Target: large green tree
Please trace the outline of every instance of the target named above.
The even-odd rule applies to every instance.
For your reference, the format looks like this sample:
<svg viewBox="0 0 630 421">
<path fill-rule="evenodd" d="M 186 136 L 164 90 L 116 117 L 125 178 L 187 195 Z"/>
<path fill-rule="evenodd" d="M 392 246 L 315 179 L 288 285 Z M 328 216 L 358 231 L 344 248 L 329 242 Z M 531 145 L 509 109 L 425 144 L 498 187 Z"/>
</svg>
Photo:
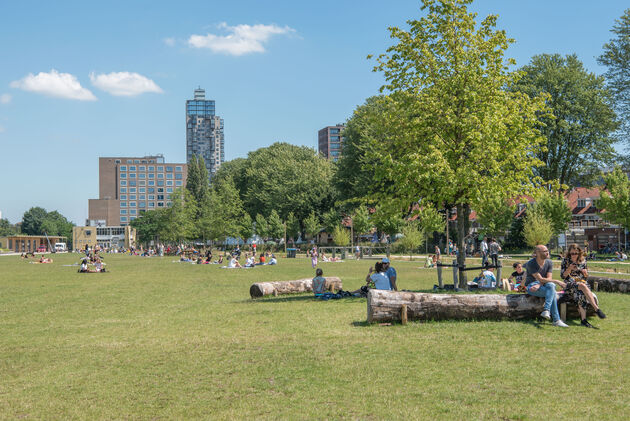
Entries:
<svg viewBox="0 0 630 421">
<path fill-rule="evenodd" d="M 601 214 L 603 219 L 614 224 L 618 224 L 630 231 L 630 181 L 625 173 L 618 166 L 612 172 L 604 176 L 605 190 L 602 190 L 597 206 L 598 208 L 604 210 Z"/>
<path fill-rule="evenodd" d="M 552 192 L 545 190 L 541 190 L 537 196 L 533 211 L 541 213 L 550 223 L 552 230 L 552 234 L 556 236 L 564 231 L 568 228 L 568 224 L 572 218 L 572 213 L 567 201 L 562 192 Z"/>
<path fill-rule="evenodd" d="M 626 9 L 624 13 L 619 20 L 616 20 L 612 30 L 614 37 L 607 43 L 603 47 L 603 53 L 598 59 L 599 63 L 609 68 L 605 74 L 607 84 L 615 100 L 615 109 L 620 119 L 621 124 L 619 132 L 625 141 L 626 145 L 630 145 L 630 9 Z"/>
<path fill-rule="evenodd" d="M 386 192 L 384 199 L 396 203 L 402 211 L 422 197 L 432 203 L 453 204 L 457 207 L 458 249 L 463 250 L 471 207 L 481 201 L 488 192 L 510 196 L 527 189 L 531 184 L 532 168 L 540 163 L 535 156 L 544 140 L 535 128 L 538 113 L 545 110 L 544 100 L 511 89 L 520 74 L 510 72 L 508 67 L 515 62 L 503 56 L 511 41 L 504 31 L 495 29 L 497 16 L 488 16 L 478 24 L 475 20 L 476 15 L 467 9 L 472 0 L 424 0 L 422 8 L 427 14 L 419 19 L 408 21 L 409 29 L 390 28 L 391 37 L 398 41 L 379 57 L 375 70 L 383 73 L 387 83 L 380 90 L 390 92 L 386 99 L 397 112 L 389 112 L 379 121 L 388 135 L 385 139 L 372 137 L 366 152 L 366 166 L 372 170 L 380 188 Z M 465 253 L 458 253 L 458 264 L 465 264 Z M 460 285 L 464 280 L 464 273 L 460 274 Z"/>
<path fill-rule="evenodd" d="M 203 157 L 198 157 L 197 155 L 193 155 L 188 165 L 186 188 L 191 193 L 198 204 L 204 203 L 207 199 L 209 195 L 208 172 Z"/>
<path fill-rule="evenodd" d="M 612 104 L 610 93 L 604 84 L 604 78 L 587 71 L 576 55 L 542 54 L 533 57 L 530 63 L 521 69 L 524 74 L 514 88 L 532 96 L 542 93 L 546 94 L 547 104 L 554 114 L 541 114 L 538 128 L 546 139 L 546 147 L 538 150 L 536 155 L 544 164 L 536 168 L 536 172 L 542 179 L 551 181 L 557 180 L 562 184 L 573 186 L 592 184 L 599 175 L 600 167 L 610 164 L 615 155 L 613 145 L 616 140 L 612 134 L 618 126 Z"/>
<path fill-rule="evenodd" d="M 275 240 L 279 239 L 284 237 L 284 223 L 274 208 L 269 216 L 267 221 L 268 227 L 268 232 L 270 237 Z"/>
<path fill-rule="evenodd" d="M 494 237 L 504 235 L 510 227 L 514 218 L 516 207 L 508 198 L 500 195 L 487 195 L 485 199 L 477 204 L 475 208 L 477 215 L 477 222 L 480 224 L 482 233 Z"/>
<path fill-rule="evenodd" d="M 374 182 L 374 173 L 367 167 L 366 148 L 370 146 L 368 139 L 380 139 L 384 140 L 389 136 L 386 130 L 390 128 L 379 123 L 388 112 L 395 112 L 392 103 L 382 96 L 374 96 L 367 99 L 364 104 L 357 107 L 352 116 L 347 122 L 343 133 L 344 139 L 342 156 L 337 163 L 334 183 L 344 204 L 352 206 L 360 203 L 371 202 L 372 194 L 378 185 Z M 373 166 L 378 162 L 371 162 Z"/>
<path fill-rule="evenodd" d="M 33 207 L 24 213 L 21 227 L 22 233 L 29 235 L 43 235 L 42 225 L 48 213 L 44 208 L 40 207 Z"/>
<path fill-rule="evenodd" d="M 135 219 L 130 222 L 131 226 L 136 229 L 137 237 L 140 243 L 148 244 L 151 241 L 160 240 L 159 236 L 161 232 L 165 232 L 168 228 L 165 226 L 166 222 L 165 213 L 166 209 L 159 209 L 145 212 Z"/>
<path fill-rule="evenodd" d="M 352 216 L 352 220 L 354 235 L 358 237 L 363 234 L 364 234 L 371 230 L 373 226 L 371 220 L 368 208 L 364 204 L 356 208 Z"/>
<path fill-rule="evenodd" d="M 8 219 L 4 218 L 0 220 L 0 236 L 6 236 L 13 235 L 18 233 L 18 230 L 16 226 L 10 223 Z"/>
<path fill-rule="evenodd" d="M 237 190 L 231 177 L 220 180 L 213 180 L 213 187 L 210 194 L 208 220 L 206 223 L 209 228 L 209 239 L 223 241 L 228 237 L 237 238 L 246 238 L 251 235 L 252 227 L 252 221 L 251 217 L 247 216 Z"/>
<path fill-rule="evenodd" d="M 300 232 L 300 226 L 299 221 L 292 212 L 289 212 L 285 222 L 286 225 L 287 241 L 293 242 L 295 238 Z"/>
<path fill-rule="evenodd" d="M 187 188 L 178 188 L 171 195 L 172 201 L 172 205 L 163 211 L 164 222 L 159 226 L 163 229 L 159 232 L 160 237 L 166 241 L 173 242 L 179 242 L 196 238 L 198 233 L 197 221 L 198 207 L 193 195 Z"/>
<path fill-rule="evenodd" d="M 336 199 L 336 190 L 332 187 L 333 164 L 320 156 L 311 148 L 279 142 L 249 153 L 246 159 L 225 163 L 217 173 L 213 180 L 232 178 L 247 211 L 253 218 L 258 213 L 269 216 L 274 209 L 282 219 L 286 218 L 289 212 L 293 212 L 295 216 L 302 221 L 313 211 L 320 214 L 331 208 Z"/>
</svg>

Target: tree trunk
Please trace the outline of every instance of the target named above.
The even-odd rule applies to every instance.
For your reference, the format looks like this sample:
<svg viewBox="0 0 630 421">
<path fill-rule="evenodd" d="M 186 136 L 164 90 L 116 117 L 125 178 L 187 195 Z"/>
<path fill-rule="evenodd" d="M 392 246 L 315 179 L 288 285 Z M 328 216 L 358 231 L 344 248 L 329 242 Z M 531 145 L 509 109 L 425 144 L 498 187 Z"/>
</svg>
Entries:
<svg viewBox="0 0 630 421">
<path fill-rule="evenodd" d="M 630 279 L 616 279 L 604 277 L 599 277 L 589 276 L 587 280 L 592 290 L 594 290 L 594 283 L 597 282 L 599 291 L 613 292 L 630 293 Z"/>
<path fill-rule="evenodd" d="M 467 235 L 467 223 L 470 211 L 469 207 L 463 204 L 457 204 L 457 225 L 458 231 L 457 246 L 458 250 L 457 257 L 457 263 L 459 267 L 464 267 L 466 258 L 465 251 L 465 238 Z M 458 288 L 462 289 L 466 287 L 466 276 L 464 271 L 459 271 L 459 277 Z"/>
<path fill-rule="evenodd" d="M 267 295 L 279 295 L 295 293 L 312 292 L 312 279 L 308 278 L 309 279 L 304 279 L 289 281 L 267 282 L 255 283 L 250 286 L 250 294 L 251 298 L 261 297 Z M 336 277 L 325 277 L 327 290 L 333 289 L 338 291 L 342 289 L 342 282 L 340 278 Z"/>
<path fill-rule="evenodd" d="M 367 323 L 401 321 L 401 310 L 403 305 L 407 305 L 407 314 L 408 320 L 448 320 L 483 319 L 534 319 L 542 312 L 545 299 L 525 294 L 443 294 L 400 292 L 381 290 L 370 290 L 367 299 Z M 574 317 L 578 315 L 577 308 L 575 304 L 567 304 L 567 313 Z M 589 314 L 594 313 L 589 306 Z"/>
</svg>

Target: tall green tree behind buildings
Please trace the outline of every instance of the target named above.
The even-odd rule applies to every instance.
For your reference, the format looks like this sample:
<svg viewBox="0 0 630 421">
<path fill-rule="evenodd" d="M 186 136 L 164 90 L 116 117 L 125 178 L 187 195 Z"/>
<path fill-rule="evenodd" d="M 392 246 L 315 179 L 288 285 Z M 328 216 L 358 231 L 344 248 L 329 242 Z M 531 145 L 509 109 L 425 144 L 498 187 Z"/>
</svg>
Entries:
<svg viewBox="0 0 630 421">
<path fill-rule="evenodd" d="M 612 135 L 618 126 L 612 104 L 612 98 L 604 83 L 604 78 L 588 72 L 575 55 L 562 56 L 558 54 L 541 54 L 533 57 L 530 63 L 521 69 L 524 74 L 514 88 L 533 97 L 542 93 L 547 96 L 547 103 L 553 114 L 541 115 L 538 128 L 546 139 L 546 147 L 538 150 L 535 155 L 545 164 L 536 168 L 536 174 L 546 181 L 558 180 L 562 184 L 571 186 L 590 185 L 599 176 L 601 167 L 610 164 L 615 156 L 614 144 L 617 139 Z"/>
<path fill-rule="evenodd" d="M 543 98 L 529 96 L 509 89 L 518 78 L 518 74 L 510 73 L 507 67 L 515 62 L 504 58 L 505 52 L 512 42 L 503 31 L 495 29 L 497 16 L 488 16 L 477 25 L 476 15 L 467 9 L 472 0 L 424 0 L 422 8 L 427 12 L 423 18 L 408 21 L 409 29 L 390 28 L 391 37 L 398 42 L 378 57 L 374 70 L 383 73 L 387 83 L 380 89 L 389 93 L 386 99 L 397 111 L 388 113 L 379 120 L 388 136 L 384 139 L 372 137 L 366 152 L 365 166 L 373 171 L 385 200 L 396 203 L 402 212 L 421 198 L 436 204 L 455 204 L 457 211 L 458 233 L 458 248 L 463 251 L 470 210 L 489 192 L 512 196 L 530 188 L 533 174 L 532 168 L 541 162 L 534 156 L 544 141 L 535 128 L 538 114 L 546 111 Z M 465 253 L 458 253 L 458 264 L 465 264 Z M 462 272 L 459 284 L 465 280 Z"/>
<path fill-rule="evenodd" d="M 630 9 L 626 9 L 624 13 L 619 20 L 616 20 L 612 30 L 614 37 L 607 43 L 603 46 L 603 54 L 598 58 L 598 62 L 608 68 L 605 74 L 607 85 L 611 91 L 615 100 L 615 109 L 621 123 L 619 134 L 626 144 L 626 146 L 630 146 Z"/>
<path fill-rule="evenodd" d="M 188 172 L 187 176 L 186 189 L 191 193 L 198 204 L 204 203 L 207 199 L 209 195 L 209 191 L 208 174 L 203 157 L 198 157 L 197 155 L 193 155 L 188 165 Z"/>
</svg>

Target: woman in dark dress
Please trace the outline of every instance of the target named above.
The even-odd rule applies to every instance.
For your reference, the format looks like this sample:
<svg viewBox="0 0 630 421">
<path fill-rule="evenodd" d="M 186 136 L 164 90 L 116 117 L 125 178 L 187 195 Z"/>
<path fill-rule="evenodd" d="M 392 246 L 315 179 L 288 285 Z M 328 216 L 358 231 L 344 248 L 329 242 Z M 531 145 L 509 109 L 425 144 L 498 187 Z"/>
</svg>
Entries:
<svg viewBox="0 0 630 421">
<path fill-rule="evenodd" d="M 561 275 L 566 284 L 564 291 L 566 295 L 570 297 L 572 301 L 577 304 L 579 313 L 581 317 L 581 324 L 586 327 L 593 327 L 586 319 L 586 310 L 589 304 L 593 307 L 598 317 L 602 318 L 606 317 L 599 307 L 586 281 L 588 277 L 588 270 L 585 256 L 580 247 L 576 244 L 571 244 L 561 264 Z"/>
</svg>

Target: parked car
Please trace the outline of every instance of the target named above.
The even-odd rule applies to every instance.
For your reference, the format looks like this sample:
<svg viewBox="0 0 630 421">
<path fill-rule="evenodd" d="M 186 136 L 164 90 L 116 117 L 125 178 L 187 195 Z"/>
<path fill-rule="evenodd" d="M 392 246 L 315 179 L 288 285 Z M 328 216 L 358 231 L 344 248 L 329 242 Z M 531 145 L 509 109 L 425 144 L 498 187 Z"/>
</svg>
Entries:
<svg viewBox="0 0 630 421">
<path fill-rule="evenodd" d="M 40 245 L 37 250 L 38 253 L 43 253 L 47 251 L 47 247 L 44 245 Z"/>
<path fill-rule="evenodd" d="M 65 252 L 67 251 L 67 247 L 66 243 L 55 243 L 55 251 L 58 252 Z"/>
</svg>

